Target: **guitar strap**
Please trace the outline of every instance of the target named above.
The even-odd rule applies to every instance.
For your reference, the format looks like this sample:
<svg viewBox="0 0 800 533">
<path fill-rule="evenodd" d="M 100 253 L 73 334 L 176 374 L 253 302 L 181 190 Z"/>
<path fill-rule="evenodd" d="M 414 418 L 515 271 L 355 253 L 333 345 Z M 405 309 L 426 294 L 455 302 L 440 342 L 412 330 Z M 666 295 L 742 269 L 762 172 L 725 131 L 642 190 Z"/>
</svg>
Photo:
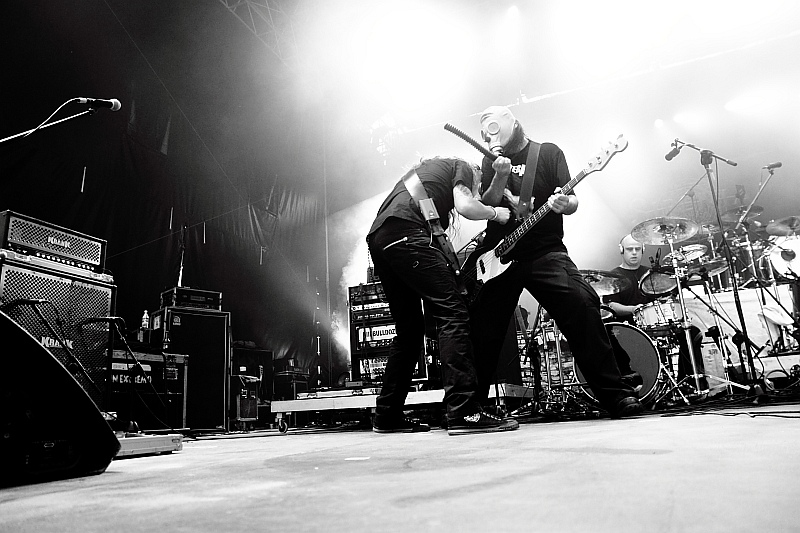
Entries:
<svg viewBox="0 0 800 533">
<path fill-rule="evenodd" d="M 526 162 L 525 172 L 523 176 L 519 200 L 519 207 L 517 211 L 517 220 L 521 220 L 527 217 L 530 212 L 532 192 L 539 156 L 541 144 L 533 141 L 528 141 L 530 145 Z"/>
<path fill-rule="evenodd" d="M 403 176 L 402 181 L 412 197 L 418 203 L 420 211 L 428 224 L 432 235 L 432 241 L 435 242 L 444 254 L 449 265 L 460 280 L 461 271 L 459 262 L 453 246 L 441 224 L 439 215 L 432 199 L 429 198 L 417 173 L 412 169 Z"/>
</svg>

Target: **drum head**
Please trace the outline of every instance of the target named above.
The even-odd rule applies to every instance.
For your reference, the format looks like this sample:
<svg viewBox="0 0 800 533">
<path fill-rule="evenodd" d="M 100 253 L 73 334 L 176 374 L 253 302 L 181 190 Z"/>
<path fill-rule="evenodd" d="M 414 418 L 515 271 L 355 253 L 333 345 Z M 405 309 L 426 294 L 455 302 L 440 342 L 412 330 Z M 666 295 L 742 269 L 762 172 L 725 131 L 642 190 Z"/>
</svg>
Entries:
<svg viewBox="0 0 800 533">
<path fill-rule="evenodd" d="M 630 360 L 630 367 L 642 377 L 643 385 L 638 394 L 640 400 L 644 403 L 648 402 L 655 394 L 660 365 L 657 348 L 649 336 L 636 327 L 623 323 L 607 323 L 606 328 L 618 361 L 627 356 Z M 585 383 L 585 379 L 576 363 L 574 372 L 581 383 Z M 583 388 L 588 395 L 594 398 L 594 394 L 586 384 Z"/>
<path fill-rule="evenodd" d="M 677 282 L 670 271 L 664 269 L 659 270 L 650 270 L 643 276 L 639 283 L 639 289 L 645 294 L 657 296 L 663 296 L 668 294 L 677 287 Z"/>
</svg>

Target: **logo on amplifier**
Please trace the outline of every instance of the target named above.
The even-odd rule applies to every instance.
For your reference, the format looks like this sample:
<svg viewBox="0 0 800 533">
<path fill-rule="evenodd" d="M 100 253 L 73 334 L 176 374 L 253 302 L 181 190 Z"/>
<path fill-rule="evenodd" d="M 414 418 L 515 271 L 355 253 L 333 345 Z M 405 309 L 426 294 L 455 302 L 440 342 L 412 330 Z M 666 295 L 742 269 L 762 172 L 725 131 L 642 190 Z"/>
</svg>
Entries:
<svg viewBox="0 0 800 533">
<path fill-rule="evenodd" d="M 62 348 L 61 343 L 56 340 L 46 336 L 42 336 L 40 343 L 46 348 Z M 65 343 L 70 350 L 74 349 L 73 345 L 73 341 L 69 339 L 65 339 Z"/>
<path fill-rule="evenodd" d="M 49 236 L 47 238 L 47 242 L 50 244 L 64 248 L 70 248 L 70 243 L 69 241 L 56 239 L 55 237 Z"/>
</svg>

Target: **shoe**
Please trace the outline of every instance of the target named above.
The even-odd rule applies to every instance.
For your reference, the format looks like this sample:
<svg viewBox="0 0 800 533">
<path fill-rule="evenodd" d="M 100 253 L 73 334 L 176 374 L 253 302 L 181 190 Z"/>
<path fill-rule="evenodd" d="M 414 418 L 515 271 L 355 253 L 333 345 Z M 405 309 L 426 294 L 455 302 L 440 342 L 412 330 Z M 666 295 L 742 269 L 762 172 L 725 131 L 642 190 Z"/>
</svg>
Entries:
<svg viewBox="0 0 800 533">
<path fill-rule="evenodd" d="M 407 433 L 426 432 L 431 430 L 429 426 L 404 417 L 385 417 L 376 416 L 373 425 L 373 431 L 377 433 Z"/>
<path fill-rule="evenodd" d="M 610 414 L 612 418 L 621 418 L 633 416 L 640 414 L 644 411 L 644 407 L 637 397 L 630 396 L 621 399 L 617 404 L 614 410 Z"/>
<path fill-rule="evenodd" d="M 622 375 L 621 379 L 623 383 L 631 387 L 635 392 L 639 392 L 643 386 L 643 377 L 638 373 L 634 371 L 629 373 Z"/>
<path fill-rule="evenodd" d="M 449 435 L 454 435 L 491 432 L 501 431 L 516 430 L 519 426 L 518 422 L 511 418 L 500 418 L 483 411 L 462 417 L 448 418 L 447 425 L 447 430 Z"/>
</svg>

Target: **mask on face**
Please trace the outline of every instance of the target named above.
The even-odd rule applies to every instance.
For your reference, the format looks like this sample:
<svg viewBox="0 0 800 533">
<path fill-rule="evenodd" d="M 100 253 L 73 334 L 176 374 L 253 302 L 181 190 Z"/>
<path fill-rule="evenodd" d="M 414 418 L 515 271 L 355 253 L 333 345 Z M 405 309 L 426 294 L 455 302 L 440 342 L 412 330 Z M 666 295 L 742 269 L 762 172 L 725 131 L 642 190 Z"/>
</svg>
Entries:
<svg viewBox="0 0 800 533">
<path fill-rule="evenodd" d="M 516 119 L 508 108 L 503 106 L 491 106 L 482 113 L 480 118 L 482 138 L 488 143 L 489 150 L 498 155 L 502 154 L 504 149 L 513 137 Z"/>
</svg>

